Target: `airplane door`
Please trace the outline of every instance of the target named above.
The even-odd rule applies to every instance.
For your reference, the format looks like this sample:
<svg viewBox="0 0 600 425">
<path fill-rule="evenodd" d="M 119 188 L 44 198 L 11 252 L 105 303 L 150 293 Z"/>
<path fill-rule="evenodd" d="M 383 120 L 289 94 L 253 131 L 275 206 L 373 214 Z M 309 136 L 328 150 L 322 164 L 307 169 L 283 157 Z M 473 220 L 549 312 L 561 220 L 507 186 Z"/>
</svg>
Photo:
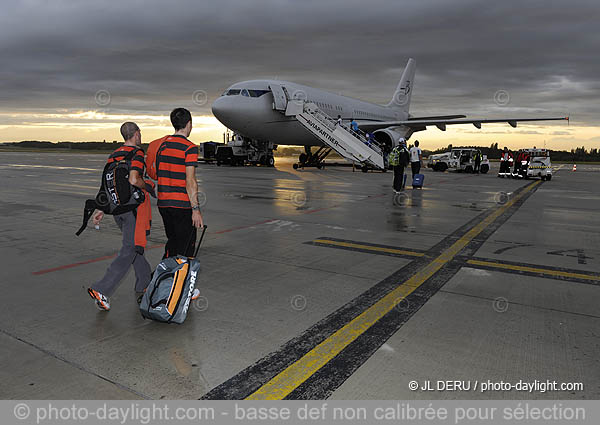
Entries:
<svg viewBox="0 0 600 425">
<path fill-rule="evenodd" d="M 270 88 L 273 94 L 274 102 L 273 109 L 281 111 L 285 111 L 287 106 L 288 99 L 286 93 L 281 85 L 277 84 L 270 84 Z"/>
</svg>

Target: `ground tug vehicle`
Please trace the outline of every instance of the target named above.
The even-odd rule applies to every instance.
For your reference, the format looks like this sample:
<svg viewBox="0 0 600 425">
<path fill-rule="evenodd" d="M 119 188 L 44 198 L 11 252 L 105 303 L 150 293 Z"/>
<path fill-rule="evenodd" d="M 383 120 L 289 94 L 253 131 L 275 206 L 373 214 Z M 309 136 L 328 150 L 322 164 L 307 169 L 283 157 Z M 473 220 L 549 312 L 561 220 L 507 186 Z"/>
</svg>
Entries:
<svg viewBox="0 0 600 425">
<path fill-rule="evenodd" d="M 448 152 L 438 154 L 430 155 L 428 159 L 427 166 L 435 171 L 445 171 L 447 170 L 471 173 L 475 171 L 475 156 L 477 153 L 481 154 L 480 150 L 473 148 L 455 148 Z M 480 165 L 480 172 L 485 174 L 489 171 L 490 167 L 487 155 L 481 155 L 482 159 Z"/>
<path fill-rule="evenodd" d="M 524 149 L 521 151 L 524 155 L 524 157 L 518 165 L 517 173 L 513 173 L 513 178 L 526 178 L 539 177 L 543 180 L 551 180 L 552 176 L 552 167 L 549 150 L 534 148 L 532 149 Z"/>
</svg>

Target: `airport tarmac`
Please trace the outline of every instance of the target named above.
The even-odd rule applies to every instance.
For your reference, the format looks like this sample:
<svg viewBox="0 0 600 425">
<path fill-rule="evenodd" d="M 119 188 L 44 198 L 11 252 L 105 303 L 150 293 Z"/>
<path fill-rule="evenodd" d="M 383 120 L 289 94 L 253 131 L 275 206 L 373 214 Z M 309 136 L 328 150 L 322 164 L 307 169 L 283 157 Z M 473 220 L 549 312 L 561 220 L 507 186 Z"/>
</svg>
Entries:
<svg viewBox="0 0 600 425">
<path fill-rule="evenodd" d="M 103 274 L 120 244 L 120 232 L 108 216 L 98 232 L 91 227 L 77 238 L 84 201 L 95 194 L 106 155 L 0 152 L 0 175 L 3 183 L 0 222 L 3 307 L 0 311 L 0 396 L 4 399 L 245 399 L 509 399 L 598 399 L 600 395 L 600 194 L 597 187 L 600 165 L 578 165 L 576 172 L 557 164 L 553 181 L 498 179 L 495 164 L 488 175 L 425 172 L 425 188 L 394 197 L 391 188 L 392 173 L 357 173 L 346 167 L 293 170 L 291 160 L 279 159 L 275 168 L 199 165 L 198 176 L 206 201 L 204 216 L 208 231 L 199 255 L 203 268 L 199 286 L 202 292 L 183 325 L 167 325 L 142 319 L 135 303 L 132 270 L 111 301 L 111 312 L 98 311 L 84 289 Z M 482 383 L 549 381 L 569 384 L 569 390 L 527 392 L 514 389 L 481 392 Z M 147 256 L 153 267 L 162 258 L 165 237 L 156 207 Z M 463 381 L 463 390 L 437 391 L 438 381 Z M 422 389 L 429 380 L 434 390 Z"/>
</svg>

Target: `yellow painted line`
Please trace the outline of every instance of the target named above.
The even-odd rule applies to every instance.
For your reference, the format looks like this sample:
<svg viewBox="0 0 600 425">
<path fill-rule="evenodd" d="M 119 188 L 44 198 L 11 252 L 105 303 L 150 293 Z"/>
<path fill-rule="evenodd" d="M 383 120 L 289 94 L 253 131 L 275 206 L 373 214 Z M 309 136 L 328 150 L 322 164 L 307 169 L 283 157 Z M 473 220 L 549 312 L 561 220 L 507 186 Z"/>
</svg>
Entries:
<svg viewBox="0 0 600 425">
<path fill-rule="evenodd" d="M 361 314 L 341 328 L 294 363 L 289 366 L 261 387 L 245 399 L 250 400 L 278 400 L 283 399 L 324 366 L 345 348 L 400 303 L 404 299 L 453 258 L 474 238 L 518 200 L 541 182 L 538 180 L 525 188 L 520 194 L 496 210 L 476 225 L 452 245 L 406 281 Z"/>
<path fill-rule="evenodd" d="M 396 254 L 412 256 L 418 257 L 422 257 L 426 254 L 423 253 L 390 248 L 367 245 L 348 242 L 336 241 L 329 240 L 325 239 L 317 239 L 312 242 L 336 246 L 340 246 L 344 247 L 355 248 L 380 252 L 392 253 Z"/>
<path fill-rule="evenodd" d="M 467 260 L 468 264 L 492 267 L 496 268 L 513 270 L 518 271 L 522 271 L 545 274 L 555 276 L 568 277 L 596 281 L 600 281 L 600 276 L 596 276 L 584 274 L 554 270 L 532 267 L 485 261 L 477 260 Z"/>
</svg>

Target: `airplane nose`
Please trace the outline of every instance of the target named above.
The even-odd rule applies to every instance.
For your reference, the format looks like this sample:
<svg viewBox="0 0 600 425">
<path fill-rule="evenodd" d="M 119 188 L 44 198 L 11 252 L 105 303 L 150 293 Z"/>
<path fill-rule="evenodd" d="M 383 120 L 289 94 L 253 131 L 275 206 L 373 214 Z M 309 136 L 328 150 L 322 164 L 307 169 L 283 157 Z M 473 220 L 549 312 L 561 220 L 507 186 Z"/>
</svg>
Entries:
<svg viewBox="0 0 600 425">
<path fill-rule="evenodd" d="M 214 101 L 211 108 L 213 114 L 217 119 L 223 123 L 230 118 L 231 110 L 231 105 L 228 105 L 227 99 L 220 97 Z"/>
</svg>

